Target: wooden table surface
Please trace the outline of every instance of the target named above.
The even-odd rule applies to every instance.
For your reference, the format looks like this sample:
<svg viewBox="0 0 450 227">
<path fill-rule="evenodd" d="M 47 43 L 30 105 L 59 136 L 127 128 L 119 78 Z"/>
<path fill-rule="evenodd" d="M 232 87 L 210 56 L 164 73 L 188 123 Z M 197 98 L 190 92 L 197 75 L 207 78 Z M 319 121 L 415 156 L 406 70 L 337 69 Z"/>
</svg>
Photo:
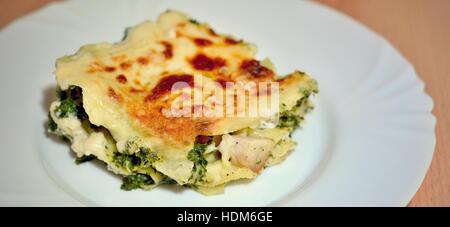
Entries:
<svg viewBox="0 0 450 227">
<path fill-rule="evenodd" d="M 418 73 L 426 84 L 426 92 L 433 97 L 435 104 L 434 113 L 438 120 L 436 131 L 437 137 L 437 146 L 431 167 L 420 189 L 410 203 L 410 206 L 450 206 L 450 101 L 446 99 L 450 97 L 450 0 L 317 0 L 322 3 L 343 12 L 368 26 L 388 39 L 415 67 Z M 0 29 L 12 20 L 55 0 L 0 0 Z"/>
</svg>

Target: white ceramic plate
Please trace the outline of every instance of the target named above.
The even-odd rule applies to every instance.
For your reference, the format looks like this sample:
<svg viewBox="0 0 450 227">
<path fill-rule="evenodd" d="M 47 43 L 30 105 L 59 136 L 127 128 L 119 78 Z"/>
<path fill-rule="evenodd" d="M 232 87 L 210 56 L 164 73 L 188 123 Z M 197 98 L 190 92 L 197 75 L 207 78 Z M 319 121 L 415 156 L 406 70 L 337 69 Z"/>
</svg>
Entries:
<svg viewBox="0 0 450 227">
<path fill-rule="evenodd" d="M 196 1 L 147 1 L 75 0 L 50 5 L 12 24 L 0 33 L 0 65 L 2 73 L 0 87 L 1 121 L 0 138 L 1 145 L 0 162 L 0 205 L 19 205 L 194 206 L 257 206 L 270 205 L 293 206 L 366 206 L 405 206 L 419 187 L 429 166 L 435 146 L 435 119 L 431 113 L 433 102 L 424 92 L 424 86 L 409 63 L 385 40 L 347 17 L 314 3 L 298 0 Z M 120 179 L 106 171 L 104 167 L 95 162 L 76 166 L 69 148 L 45 135 L 44 128 L 49 103 L 54 96 L 55 81 L 53 75 L 55 58 L 73 53 L 83 44 L 104 41 L 116 42 L 122 38 L 125 28 L 149 19 L 154 20 L 157 15 L 169 8 L 183 11 L 202 21 L 209 22 L 218 32 L 231 34 L 257 44 L 260 49 L 259 57 L 270 57 L 282 74 L 298 69 L 308 72 L 319 81 L 320 92 L 315 101 L 317 107 L 302 130 L 297 131 L 294 136 L 300 146 L 280 165 L 267 169 L 258 179 L 231 184 L 223 195 L 206 197 L 190 190 L 167 188 L 158 188 L 150 192 L 140 191 L 125 192 L 120 190 Z"/>
</svg>

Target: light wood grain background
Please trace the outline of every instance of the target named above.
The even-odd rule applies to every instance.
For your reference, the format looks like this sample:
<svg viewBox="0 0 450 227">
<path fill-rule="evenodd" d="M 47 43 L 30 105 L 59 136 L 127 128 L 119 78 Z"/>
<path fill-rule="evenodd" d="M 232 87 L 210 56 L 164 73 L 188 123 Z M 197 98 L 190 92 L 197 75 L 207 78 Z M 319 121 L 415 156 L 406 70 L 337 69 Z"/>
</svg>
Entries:
<svg viewBox="0 0 450 227">
<path fill-rule="evenodd" d="M 368 26 L 388 39 L 415 67 L 417 71 L 426 84 L 426 92 L 433 97 L 435 104 L 434 113 L 438 120 L 436 131 L 437 135 L 437 145 L 435 155 L 430 169 L 425 180 L 417 193 L 410 203 L 410 206 L 450 206 L 450 69 L 450 0 L 317 0 L 318 2 L 341 11 Z M 0 29 L 11 21 L 44 5 L 57 0 L 0 0 Z"/>
</svg>

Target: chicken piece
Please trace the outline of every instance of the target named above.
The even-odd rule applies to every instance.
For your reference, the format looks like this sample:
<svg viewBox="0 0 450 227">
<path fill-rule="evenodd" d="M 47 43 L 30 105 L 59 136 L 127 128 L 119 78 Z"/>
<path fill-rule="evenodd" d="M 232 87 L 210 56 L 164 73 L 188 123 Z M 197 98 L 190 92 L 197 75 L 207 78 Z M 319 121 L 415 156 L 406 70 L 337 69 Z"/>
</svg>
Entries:
<svg viewBox="0 0 450 227">
<path fill-rule="evenodd" d="M 259 173 L 264 166 L 268 158 L 270 153 L 276 144 L 273 141 L 269 139 L 259 137 L 245 136 L 234 136 L 226 134 L 227 135 L 223 135 L 222 140 L 218 148 L 224 157 L 228 157 L 231 158 L 231 162 L 236 165 L 239 165 L 251 169 L 254 173 Z"/>
</svg>

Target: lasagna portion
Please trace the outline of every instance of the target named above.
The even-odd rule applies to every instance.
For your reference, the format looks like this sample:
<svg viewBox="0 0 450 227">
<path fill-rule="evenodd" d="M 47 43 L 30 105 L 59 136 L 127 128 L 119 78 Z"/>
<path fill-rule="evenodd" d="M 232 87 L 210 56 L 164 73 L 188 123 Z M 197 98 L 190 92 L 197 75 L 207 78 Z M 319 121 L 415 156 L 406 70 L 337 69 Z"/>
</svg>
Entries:
<svg viewBox="0 0 450 227">
<path fill-rule="evenodd" d="M 297 71 L 285 76 L 277 75 L 273 66 L 268 59 L 262 61 L 255 59 L 256 47 L 248 42 L 226 35 L 216 33 L 209 25 L 197 21 L 179 12 L 168 11 L 159 16 L 156 22 L 145 22 L 127 30 L 124 39 L 118 43 L 103 43 L 82 46 L 75 54 L 58 58 L 56 65 L 56 72 L 58 100 L 52 103 L 50 107 L 48 130 L 69 142 L 77 157 L 76 163 L 97 159 L 107 164 L 107 169 L 123 177 L 122 190 L 142 189 L 148 190 L 162 184 L 172 184 L 189 187 L 207 195 L 222 193 L 227 182 L 245 178 L 254 178 L 265 168 L 282 162 L 297 145 L 289 136 L 302 122 L 305 116 L 312 108 L 309 98 L 318 91 L 316 82 L 303 72 Z M 247 105 L 252 98 L 262 98 L 276 98 L 271 107 L 278 111 L 268 114 L 249 115 L 245 114 L 256 107 Z M 233 93 L 236 84 L 265 83 L 277 84 L 277 89 L 269 91 L 257 88 L 255 92 Z M 223 113 L 231 109 L 231 114 L 206 116 L 203 111 L 223 106 Z M 246 105 L 238 105 L 225 102 L 207 102 L 213 96 L 229 101 L 244 100 Z M 181 112 L 170 112 L 171 108 L 181 99 L 185 105 Z M 192 101 L 196 92 L 201 94 L 199 102 Z"/>
</svg>

